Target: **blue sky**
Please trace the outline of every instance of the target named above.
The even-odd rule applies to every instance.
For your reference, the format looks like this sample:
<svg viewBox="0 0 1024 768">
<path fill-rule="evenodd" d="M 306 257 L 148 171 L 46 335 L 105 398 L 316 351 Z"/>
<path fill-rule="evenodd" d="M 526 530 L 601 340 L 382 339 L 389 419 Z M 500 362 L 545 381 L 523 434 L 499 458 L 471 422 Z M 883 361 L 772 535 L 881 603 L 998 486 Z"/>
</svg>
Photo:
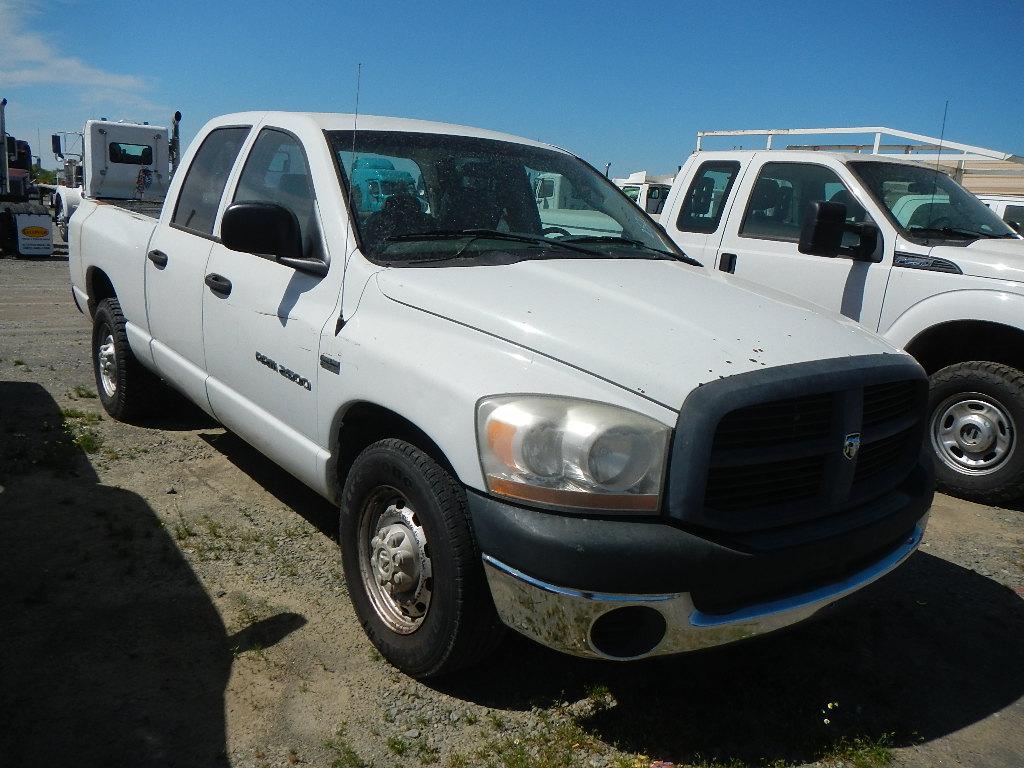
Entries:
<svg viewBox="0 0 1024 768">
<path fill-rule="evenodd" d="M 51 167 L 48 135 L 55 130 L 79 130 L 87 117 L 129 118 L 165 124 L 175 108 L 184 112 L 183 139 L 190 139 L 208 118 L 226 112 L 260 108 L 351 112 L 354 106 L 356 64 L 363 63 L 360 112 L 456 122 L 514 133 L 567 147 L 602 169 L 610 161 L 614 176 L 641 169 L 670 172 L 692 151 L 698 129 L 880 125 L 938 136 L 945 99 L 950 99 L 946 138 L 1024 155 L 1024 2 L 778 2 L 774 3 L 604 2 L 333 2 L 97 2 L 0 0 L 0 96 L 8 97 L 8 131 L 30 141 Z M 38 128 L 44 147 L 35 146 Z"/>
</svg>

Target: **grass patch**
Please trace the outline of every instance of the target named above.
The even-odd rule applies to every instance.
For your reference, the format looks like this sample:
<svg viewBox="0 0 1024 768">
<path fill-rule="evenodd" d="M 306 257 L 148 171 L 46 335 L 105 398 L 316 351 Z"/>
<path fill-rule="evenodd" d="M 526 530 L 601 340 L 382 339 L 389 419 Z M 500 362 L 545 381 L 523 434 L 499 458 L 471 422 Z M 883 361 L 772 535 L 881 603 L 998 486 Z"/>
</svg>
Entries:
<svg viewBox="0 0 1024 768">
<path fill-rule="evenodd" d="M 367 768 L 367 764 L 354 749 L 348 740 L 344 727 L 340 727 L 333 738 L 324 741 L 324 746 L 328 751 L 332 759 L 331 768 Z"/>
<path fill-rule="evenodd" d="M 439 750 L 423 741 L 420 741 L 416 747 L 416 754 L 421 764 L 432 764 L 437 762 L 439 757 Z"/>
<path fill-rule="evenodd" d="M 196 531 L 187 524 L 184 519 L 180 519 L 174 523 L 172 530 L 176 540 L 181 541 L 197 536 Z"/>
<path fill-rule="evenodd" d="M 75 397 L 82 399 L 93 399 L 97 398 L 97 394 L 92 390 L 87 387 L 81 385 L 77 385 L 73 388 L 72 392 Z"/>
<path fill-rule="evenodd" d="M 874 739 L 859 737 L 851 739 L 843 739 L 821 754 L 819 759 L 827 765 L 842 763 L 849 768 L 878 768 L 892 764 L 893 756 L 891 748 L 893 734 L 885 733 Z"/>
<path fill-rule="evenodd" d="M 396 736 L 392 736 L 387 739 L 386 744 L 389 751 L 396 755 L 403 756 L 409 751 L 409 744 L 403 739 Z"/>
<path fill-rule="evenodd" d="M 62 409 L 62 415 L 65 422 L 72 421 L 88 425 L 94 425 L 103 420 L 100 414 L 75 408 Z"/>
</svg>

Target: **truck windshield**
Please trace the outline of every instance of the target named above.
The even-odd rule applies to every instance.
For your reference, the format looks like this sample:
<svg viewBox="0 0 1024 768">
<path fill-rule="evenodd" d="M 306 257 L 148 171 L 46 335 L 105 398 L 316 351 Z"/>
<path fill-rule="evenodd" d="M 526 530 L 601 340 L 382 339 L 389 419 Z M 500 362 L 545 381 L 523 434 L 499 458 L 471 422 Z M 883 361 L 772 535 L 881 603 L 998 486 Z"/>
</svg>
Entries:
<svg viewBox="0 0 1024 768">
<path fill-rule="evenodd" d="M 483 138 L 412 132 L 366 131 L 352 131 L 326 132 L 338 160 L 365 256 L 395 266 L 459 260 L 463 264 L 542 258 L 671 258 L 690 262 L 658 227 L 606 178 L 570 154 L 539 147 Z"/>
<path fill-rule="evenodd" d="M 1012 230 L 983 203 L 945 174 L 924 166 L 895 163 L 864 161 L 855 161 L 848 164 L 852 171 L 859 177 L 875 200 L 881 205 L 891 221 L 906 238 L 919 242 L 950 241 L 965 244 L 983 238 L 1003 238 L 1016 236 Z"/>
</svg>

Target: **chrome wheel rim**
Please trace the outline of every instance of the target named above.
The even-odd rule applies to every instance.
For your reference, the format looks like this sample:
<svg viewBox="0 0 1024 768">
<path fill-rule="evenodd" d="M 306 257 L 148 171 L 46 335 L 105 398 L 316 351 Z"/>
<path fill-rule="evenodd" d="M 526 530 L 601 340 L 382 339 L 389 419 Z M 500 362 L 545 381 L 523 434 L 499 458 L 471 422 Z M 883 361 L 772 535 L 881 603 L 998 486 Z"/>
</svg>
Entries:
<svg viewBox="0 0 1024 768">
<path fill-rule="evenodd" d="M 937 407 L 933 414 L 931 429 L 931 437 L 933 448 L 942 461 L 955 470 L 964 474 L 983 475 L 997 471 L 1009 459 L 1015 448 L 1015 424 L 1007 409 L 995 399 L 979 393 L 960 393 L 949 398 Z"/>
<path fill-rule="evenodd" d="M 97 367 L 101 385 L 108 399 L 116 394 L 117 386 L 117 363 L 113 335 L 107 332 L 97 351 Z"/>
<path fill-rule="evenodd" d="M 429 610 L 432 590 L 432 567 L 426 535 L 415 512 L 397 489 L 383 485 L 374 491 L 364 504 L 360 514 L 358 541 L 360 573 L 365 591 L 376 614 L 389 629 L 399 634 L 411 634 L 421 626 Z"/>
</svg>

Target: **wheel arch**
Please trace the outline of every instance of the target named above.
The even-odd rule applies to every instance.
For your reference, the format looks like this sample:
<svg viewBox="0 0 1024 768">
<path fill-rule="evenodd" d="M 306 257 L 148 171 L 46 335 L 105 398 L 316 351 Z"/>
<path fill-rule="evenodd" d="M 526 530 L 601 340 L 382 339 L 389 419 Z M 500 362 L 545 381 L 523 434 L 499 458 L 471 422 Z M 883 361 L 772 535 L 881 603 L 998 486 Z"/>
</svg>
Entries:
<svg viewBox="0 0 1024 768">
<path fill-rule="evenodd" d="M 341 492 L 353 462 L 360 452 L 373 443 L 386 438 L 404 439 L 426 453 L 448 471 L 457 481 L 462 482 L 439 442 L 426 431 L 409 418 L 386 406 L 363 399 L 350 404 L 335 415 L 331 427 L 331 458 L 328 481 L 332 486 L 335 498 L 340 500 Z"/>
<path fill-rule="evenodd" d="M 930 376 L 948 365 L 975 360 L 999 363 L 1024 371 L 1024 329 L 993 321 L 960 319 L 934 325 L 918 333 L 905 347 L 906 351 L 914 357 Z"/>
<path fill-rule="evenodd" d="M 112 282 L 104 270 L 96 266 L 90 266 L 86 271 L 85 287 L 88 297 L 89 314 L 93 317 L 97 305 L 104 299 L 118 297 Z"/>
</svg>

